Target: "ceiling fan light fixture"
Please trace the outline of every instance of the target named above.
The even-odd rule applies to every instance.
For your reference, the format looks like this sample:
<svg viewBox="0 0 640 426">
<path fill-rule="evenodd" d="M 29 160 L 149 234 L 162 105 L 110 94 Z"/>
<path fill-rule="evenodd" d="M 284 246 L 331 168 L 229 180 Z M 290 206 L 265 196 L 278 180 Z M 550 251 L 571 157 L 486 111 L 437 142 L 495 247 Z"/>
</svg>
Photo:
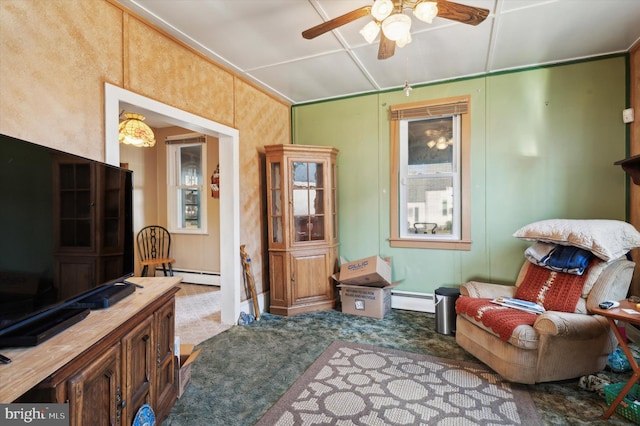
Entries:
<svg viewBox="0 0 640 426">
<path fill-rule="evenodd" d="M 119 142 L 125 144 L 132 145 L 138 147 L 153 147 L 156 142 L 154 134 L 152 130 L 148 125 L 144 123 L 145 117 L 139 114 L 133 113 L 123 113 L 126 119 L 119 124 Z"/>
<path fill-rule="evenodd" d="M 401 13 L 391 15 L 382 22 L 382 30 L 384 34 L 389 40 L 396 41 L 405 38 L 409 35 L 411 24 L 411 18 L 408 16 Z"/>
<path fill-rule="evenodd" d="M 436 146 L 437 149 L 442 150 L 446 149 L 448 145 L 447 142 L 446 138 L 444 136 L 440 136 L 437 141 Z"/>
<path fill-rule="evenodd" d="M 374 21 L 371 21 L 361 29 L 360 33 L 370 45 L 376 38 L 380 32 L 380 28 L 378 23 Z"/>
<path fill-rule="evenodd" d="M 420 20 L 427 23 L 431 24 L 433 19 L 437 16 L 438 12 L 437 2 L 429 1 L 424 1 L 417 4 L 413 12 L 415 17 Z"/>
<path fill-rule="evenodd" d="M 392 0 L 375 0 L 372 6 L 371 10 L 371 14 L 377 21 L 382 21 L 390 15 L 393 10 L 394 6 Z"/>
</svg>

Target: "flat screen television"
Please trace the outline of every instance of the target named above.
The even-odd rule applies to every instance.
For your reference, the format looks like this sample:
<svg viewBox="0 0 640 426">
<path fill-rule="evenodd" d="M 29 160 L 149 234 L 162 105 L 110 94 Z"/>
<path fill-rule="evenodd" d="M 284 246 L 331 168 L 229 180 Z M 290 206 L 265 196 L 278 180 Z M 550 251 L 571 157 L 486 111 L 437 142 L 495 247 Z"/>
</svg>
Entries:
<svg viewBox="0 0 640 426">
<path fill-rule="evenodd" d="M 122 284 L 134 271 L 132 184 L 132 172 L 127 170 L 0 134 L 0 347 L 13 346 L 33 346 L 88 315 L 87 308 L 101 308 L 113 293 L 134 286 Z"/>
</svg>

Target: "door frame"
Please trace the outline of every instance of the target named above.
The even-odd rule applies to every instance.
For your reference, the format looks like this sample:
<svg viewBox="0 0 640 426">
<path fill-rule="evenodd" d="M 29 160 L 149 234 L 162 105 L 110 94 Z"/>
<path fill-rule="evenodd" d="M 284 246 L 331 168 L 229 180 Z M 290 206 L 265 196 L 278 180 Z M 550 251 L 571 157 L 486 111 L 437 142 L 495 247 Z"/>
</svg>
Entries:
<svg viewBox="0 0 640 426">
<path fill-rule="evenodd" d="M 161 117 L 166 123 L 218 138 L 219 144 L 220 181 L 224 183 L 224 188 L 220 192 L 220 252 L 221 322 L 228 325 L 235 324 L 240 314 L 241 302 L 241 273 L 239 218 L 239 131 L 235 129 L 176 108 L 105 82 L 105 162 L 116 166 L 120 165 L 120 155 L 118 133 L 120 111 L 126 106 L 135 106 L 141 113 L 150 112 Z"/>
</svg>

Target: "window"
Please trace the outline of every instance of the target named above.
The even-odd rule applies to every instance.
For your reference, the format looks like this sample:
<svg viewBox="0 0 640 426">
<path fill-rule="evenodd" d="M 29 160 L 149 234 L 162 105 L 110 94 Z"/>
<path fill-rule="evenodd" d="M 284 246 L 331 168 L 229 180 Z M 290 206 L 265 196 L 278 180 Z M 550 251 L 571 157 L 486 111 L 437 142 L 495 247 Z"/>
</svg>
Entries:
<svg viewBox="0 0 640 426">
<path fill-rule="evenodd" d="M 206 172 L 206 138 L 202 135 L 184 135 L 167 138 L 168 194 L 168 218 L 170 231 L 175 232 L 203 234 L 207 232 L 206 213 L 206 200 L 207 188 L 205 180 Z"/>
<path fill-rule="evenodd" d="M 391 106 L 391 235 L 390 242 L 393 247 L 432 248 L 470 250 L 470 227 L 469 148 L 470 130 L 469 101 L 467 97 Z"/>
</svg>

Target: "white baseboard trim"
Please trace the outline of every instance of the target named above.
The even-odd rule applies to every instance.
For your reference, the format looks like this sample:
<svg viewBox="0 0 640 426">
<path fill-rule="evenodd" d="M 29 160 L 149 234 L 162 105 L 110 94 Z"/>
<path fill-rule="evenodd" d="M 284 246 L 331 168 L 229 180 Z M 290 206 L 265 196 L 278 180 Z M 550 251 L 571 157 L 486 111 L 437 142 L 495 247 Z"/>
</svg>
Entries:
<svg viewBox="0 0 640 426">
<path fill-rule="evenodd" d="M 174 276 L 181 276 L 183 282 L 191 284 L 198 284 L 207 285 L 220 286 L 221 282 L 219 272 L 210 272 L 200 271 L 181 269 L 177 269 L 173 269 Z M 164 276 L 162 268 L 156 268 L 155 272 L 155 276 Z"/>
<path fill-rule="evenodd" d="M 398 291 L 392 290 L 391 305 L 392 309 L 408 310 L 431 313 L 435 313 L 435 303 L 434 294 L 402 291 Z"/>
</svg>

